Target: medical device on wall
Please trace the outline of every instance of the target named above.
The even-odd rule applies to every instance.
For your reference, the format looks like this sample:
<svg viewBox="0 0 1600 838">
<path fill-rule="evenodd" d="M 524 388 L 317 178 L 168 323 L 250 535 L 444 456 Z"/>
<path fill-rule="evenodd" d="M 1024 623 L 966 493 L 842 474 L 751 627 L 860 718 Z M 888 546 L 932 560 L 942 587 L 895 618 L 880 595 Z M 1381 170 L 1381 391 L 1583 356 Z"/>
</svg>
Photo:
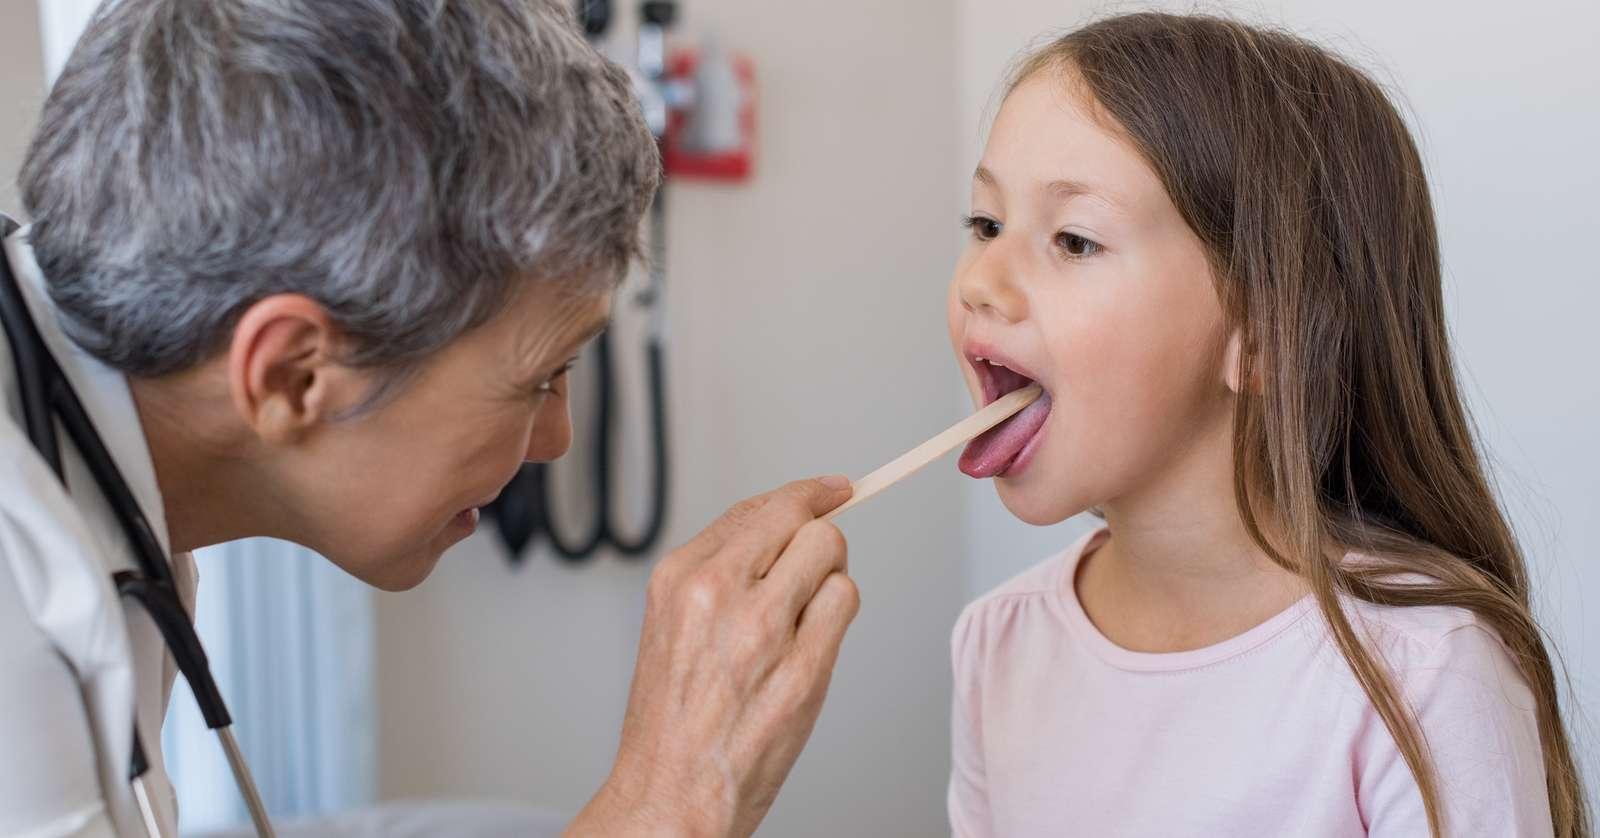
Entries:
<svg viewBox="0 0 1600 838">
<path fill-rule="evenodd" d="M 642 288 L 618 300 L 619 306 L 630 306 L 648 322 L 642 340 L 649 477 L 643 520 L 631 530 L 614 518 L 623 464 L 618 462 L 621 376 L 615 366 L 625 348 L 614 328 L 600 335 L 590 356 L 595 367 L 589 450 L 570 454 L 588 473 L 587 496 L 592 507 L 582 533 L 563 532 L 552 502 L 557 493 L 554 471 L 548 464 L 528 464 L 487 509 L 515 565 L 521 562 L 530 543 L 542 537 L 558 557 L 580 562 L 607 547 L 626 557 L 644 557 L 654 549 L 664 530 L 669 506 L 670 459 L 665 368 L 666 191 L 670 183 L 694 179 L 736 182 L 751 177 L 754 165 L 755 129 L 754 65 L 746 56 L 729 54 L 710 38 L 698 49 L 668 50 L 667 35 L 677 21 L 679 5 L 671 0 L 649 0 L 640 4 L 636 64 L 629 68 L 644 116 L 661 149 L 665 178 L 649 211 L 648 275 Z M 592 41 L 604 37 L 614 22 L 611 0 L 577 0 L 578 19 Z"/>
</svg>

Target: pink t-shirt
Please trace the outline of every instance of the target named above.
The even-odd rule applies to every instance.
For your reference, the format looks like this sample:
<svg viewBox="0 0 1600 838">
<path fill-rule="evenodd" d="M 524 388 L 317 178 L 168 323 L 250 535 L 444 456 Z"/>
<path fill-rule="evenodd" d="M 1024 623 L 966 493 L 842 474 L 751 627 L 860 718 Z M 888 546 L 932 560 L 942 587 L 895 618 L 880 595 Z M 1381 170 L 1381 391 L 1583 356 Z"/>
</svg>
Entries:
<svg viewBox="0 0 1600 838">
<path fill-rule="evenodd" d="M 1078 559 L 1108 535 L 1103 529 L 968 606 L 954 629 L 953 765 L 948 809 L 955 836 L 1146 836 L 1158 838 L 1189 836 L 1426 836 L 1428 831 L 1420 793 L 1392 738 L 1345 663 L 1309 597 L 1243 634 L 1204 649 L 1174 653 L 1137 653 L 1118 647 L 1099 632 L 1081 609 L 1072 582 Z M 1447 836 L 1549 836 L 1552 831 L 1533 699 L 1497 637 L 1465 610 L 1445 607 L 1383 607 L 1351 601 L 1346 610 L 1385 660 L 1417 715 L 1439 775 Z"/>
</svg>

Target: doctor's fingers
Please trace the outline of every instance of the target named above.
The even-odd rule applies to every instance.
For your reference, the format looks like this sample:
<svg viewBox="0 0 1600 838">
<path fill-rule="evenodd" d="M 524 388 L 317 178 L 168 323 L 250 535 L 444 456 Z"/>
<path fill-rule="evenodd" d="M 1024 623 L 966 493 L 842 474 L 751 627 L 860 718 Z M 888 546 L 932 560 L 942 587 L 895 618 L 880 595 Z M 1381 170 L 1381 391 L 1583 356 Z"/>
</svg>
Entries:
<svg viewBox="0 0 1600 838">
<path fill-rule="evenodd" d="M 771 607 L 778 610 L 787 626 L 796 626 L 804 609 L 814 600 L 827 578 L 834 573 L 848 573 L 848 544 L 840 530 L 830 522 L 814 520 L 803 525 L 772 565 L 766 576 L 756 584 Z"/>
<path fill-rule="evenodd" d="M 771 515 L 770 505 L 775 501 L 792 510 L 796 504 L 811 512 L 810 518 L 822 517 L 850 498 L 850 483 L 840 477 L 832 483 L 824 483 L 820 477 L 812 480 L 798 480 L 754 497 L 749 497 L 733 505 L 683 547 L 683 552 L 702 558 L 709 558 L 720 550 L 730 538 Z M 794 528 L 783 536 L 793 536 Z"/>
<path fill-rule="evenodd" d="M 842 504 L 850 495 L 849 483 L 843 480 L 831 485 L 819 479 L 794 481 L 776 490 L 739 502 L 682 549 L 685 555 L 735 566 L 748 578 L 759 578 L 765 576 L 775 560 L 802 526 Z"/>
<path fill-rule="evenodd" d="M 825 694 L 846 632 L 859 612 L 860 600 L 859 590 L 852 579 L 842 572 L 834 572 L 827 576 L 800 615 L 796 643 L 799 655 L 793 657 L 801 666 L 810 666 L 817 702 Z"/>
</svg>

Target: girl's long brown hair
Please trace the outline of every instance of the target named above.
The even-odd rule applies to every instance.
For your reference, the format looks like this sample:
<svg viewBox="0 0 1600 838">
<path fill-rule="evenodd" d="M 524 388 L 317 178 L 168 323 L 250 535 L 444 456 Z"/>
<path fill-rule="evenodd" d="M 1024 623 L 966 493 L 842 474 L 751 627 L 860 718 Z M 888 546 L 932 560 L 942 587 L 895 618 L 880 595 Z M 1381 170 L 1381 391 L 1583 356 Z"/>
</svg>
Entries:
<svg viewBox="0 0 1600 838">
<path fill-rule="evenodd" d="M 1496 632 L 1534 694 L 1555 835 L 1588 838 L 1592 833 L 1572 748 L 1561 718 L 1553 664 L 1531 613 L 1528 577 L 1522 554 L 1488 481 L 1453 371 L 1443 307 L 1438 239 L 1422 160 L 1403 120 L 1377 83 L 1339 58 L 1300 38 L 1214 17 L 1141 13 L 1110 18 L 1072 32 L 1031 55 L 1018 67 L 1012 86 L 1041 71 L 1058 71 L 1139 148 L 1211 258 L 1227 318 L 1244 338 L 1242 381 L 1260 381 L 1260 391 L 1239 396 L 1234 429 L 1235 494 L 1247 530 L 1275 562 L 1305 578 L 1344 657 L 1393 737 L 1418 784 L 1433 836 L 1444 831 L 1439 786 L 1422 734 L 1384 666 L 1364 644 L 1339 602 L 1342 595 L 1382 605 L 1447 605 L 1468 609 Z M 1375 558 L 1356 567 L 1339 561 L 1347 549 Z"/>
</svg>

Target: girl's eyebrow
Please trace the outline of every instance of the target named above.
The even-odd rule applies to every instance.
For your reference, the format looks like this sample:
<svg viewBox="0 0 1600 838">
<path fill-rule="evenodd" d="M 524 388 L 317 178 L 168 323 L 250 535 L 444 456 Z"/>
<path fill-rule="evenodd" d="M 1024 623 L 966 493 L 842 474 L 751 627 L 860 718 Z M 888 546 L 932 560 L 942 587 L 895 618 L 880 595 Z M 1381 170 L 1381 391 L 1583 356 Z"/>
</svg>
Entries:
<svg viewBox="0 0 1600 838">
<path fill-rule="evenodd" d="M 1083 196 L 1096 199 L 1112 209 L 1121 209 L 1103 190 L 1081 180 L 1069 179 L 1056 179 L 1045 184 L 1044 191 L 1057 199 L 1062 200 Z M 998 187 L 998 181 L 992 172 L 983 166 L 978 166 L 974 173 L 974 180 L 992 187 Z"/>
<path fill-rule="evenodd" d="M 1107 200 L 1101 192 L 1080 181 L 1067 179 L 1057 179 L 1046 184 L 1045 191 L 1058 198 L 1065 199 L 1080 196 L 1088 196 Z"/>
</svg>

